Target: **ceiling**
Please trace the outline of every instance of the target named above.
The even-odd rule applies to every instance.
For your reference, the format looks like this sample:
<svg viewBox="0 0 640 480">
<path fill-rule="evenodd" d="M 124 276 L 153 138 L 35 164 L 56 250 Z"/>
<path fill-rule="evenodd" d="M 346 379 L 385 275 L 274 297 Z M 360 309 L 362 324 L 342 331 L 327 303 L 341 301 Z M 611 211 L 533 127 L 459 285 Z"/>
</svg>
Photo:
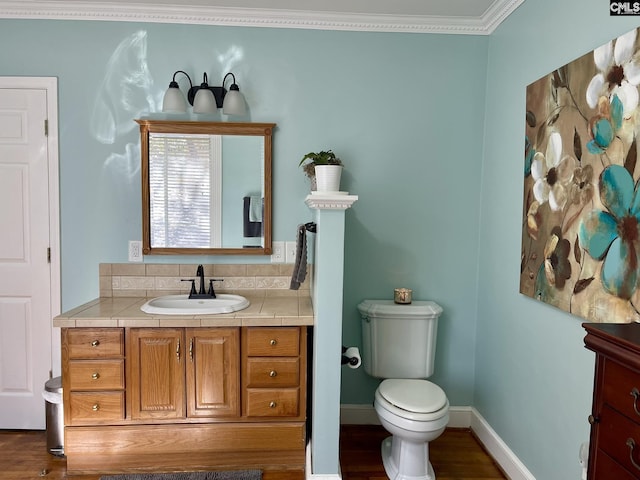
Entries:
<svg viewBox="0 0 640 480">
<path fill-rule="evenodd" d="M 42 18 L 88 20 L 99 20 L 253 26 L 263 27 L 338 30 L 488 35 L 525 0 L 16 0 L 10 1 L 0 0 L 0 18 Z"/>
</svg>

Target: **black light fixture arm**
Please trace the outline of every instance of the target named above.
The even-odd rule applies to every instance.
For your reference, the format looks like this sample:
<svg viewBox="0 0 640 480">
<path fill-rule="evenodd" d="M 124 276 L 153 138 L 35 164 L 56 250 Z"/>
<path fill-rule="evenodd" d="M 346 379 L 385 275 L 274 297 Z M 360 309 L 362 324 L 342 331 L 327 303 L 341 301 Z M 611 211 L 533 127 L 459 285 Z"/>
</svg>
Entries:
<svg viewBox="0 0 640 480">
<path fill-rule="evenodd" d="M 222 108 L 225 94 L 226 95 L 227 91 L 224 87 L 224 81 L 222 86 L 210 86 L 208 83 L 208 77 L 206 71 L 203 75 L 203 81 L 201 85 L 192 85 L 188 92 L 187 97 L 189 104 L 193 105 L 195 97 L 199 89 L 206 89 L 210 90 L 213 94 L 218 108 Z"/>
<path fill-rule="evenodd" d="M 190 88 L 193 88 L 193 84 L 190 77 L 186 72 L 179 70 L 173 74 L 172 82 L 171 80 L 169 88 L 179 88 L 179 86 L 176 80 L 176 74 L 181 73 L 185 75 L 189 81 L 190 85 Z"/>
<path fill-rule="evenodd" d="M 226 83 L 227 77 L 231 76 L 232 78 L 232 83 L 229 89 L 230 90 L 240 91 L 239 90 L 239 88 L 237 84 L 236 85 L 236 80 L 234 74 L 231 72 L 230 72 L 225 75 L 225 76 L 222 84 L 223 88 Z"/>
</svg>

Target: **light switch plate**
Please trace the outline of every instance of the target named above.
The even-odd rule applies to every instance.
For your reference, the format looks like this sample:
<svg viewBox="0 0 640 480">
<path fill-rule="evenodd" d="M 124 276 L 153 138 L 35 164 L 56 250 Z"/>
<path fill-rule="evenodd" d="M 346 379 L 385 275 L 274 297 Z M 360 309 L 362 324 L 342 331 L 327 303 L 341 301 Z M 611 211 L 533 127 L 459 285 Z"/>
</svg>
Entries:
<svg viewBox="0 0 640 480">
<path fill-rule="evenodd" d="M 271 263 L 285 263 L 285 242 L 279 241 L 272 241 L 272 248 Z"/>
<path fill-rule="evenodd" d="M 288 263 L 295 263 L 296 257 L 296 242 L 294 241 L 289 241 L 285 242 L 285 262 Z"/>
</svg>

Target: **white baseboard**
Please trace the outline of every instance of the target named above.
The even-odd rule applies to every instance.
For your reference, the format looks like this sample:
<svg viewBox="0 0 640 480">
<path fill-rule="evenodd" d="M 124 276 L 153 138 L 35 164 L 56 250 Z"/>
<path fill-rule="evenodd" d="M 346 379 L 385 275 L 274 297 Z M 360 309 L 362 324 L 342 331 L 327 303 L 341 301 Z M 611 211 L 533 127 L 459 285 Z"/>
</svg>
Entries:
<svg viewBox="0 0 640 480">
<path fill-rule="evenodd" d="M 536 480 L 524 465 L 497 434 L 475 408 L 462 406 L 463 407 L 450 407 L 450 418 L 447 426 L 451 428 L 470 428 L 499 466 L 510 480 Z M 353 405 L 343 404 L 341 408 L 341 424 L 380 424 L 376 413 L 372 405 Z"/>
</svg>

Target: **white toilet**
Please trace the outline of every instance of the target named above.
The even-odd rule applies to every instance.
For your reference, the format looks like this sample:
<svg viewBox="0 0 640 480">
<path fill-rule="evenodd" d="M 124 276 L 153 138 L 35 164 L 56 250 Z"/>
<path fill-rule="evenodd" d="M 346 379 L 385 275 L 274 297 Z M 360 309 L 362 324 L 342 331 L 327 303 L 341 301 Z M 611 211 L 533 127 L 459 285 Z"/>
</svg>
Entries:
<svg viewBox="0 0 640 480">
<path fill-rule="evenodd" d="M 375 393 L 374 406 L 382 425 L 392 436 L 383 441 L 381 450 L 384 467 L 390 480 L 435 480 L 435 475 L 429 459 L 429 442 L 441 435 L 449 421 L 449 403 L 443 389 L 426 379 L 433 374 L 436 347 L 437 325 L 442 308 L 432 301 L 415 301 L 410 304 L 397 304 L 390 300 L 365 300 L 357 306 L 362 318 L 363 349 L 362 354 L 362 364 L 369 375 L 383 379 Z"/>
</svg>

